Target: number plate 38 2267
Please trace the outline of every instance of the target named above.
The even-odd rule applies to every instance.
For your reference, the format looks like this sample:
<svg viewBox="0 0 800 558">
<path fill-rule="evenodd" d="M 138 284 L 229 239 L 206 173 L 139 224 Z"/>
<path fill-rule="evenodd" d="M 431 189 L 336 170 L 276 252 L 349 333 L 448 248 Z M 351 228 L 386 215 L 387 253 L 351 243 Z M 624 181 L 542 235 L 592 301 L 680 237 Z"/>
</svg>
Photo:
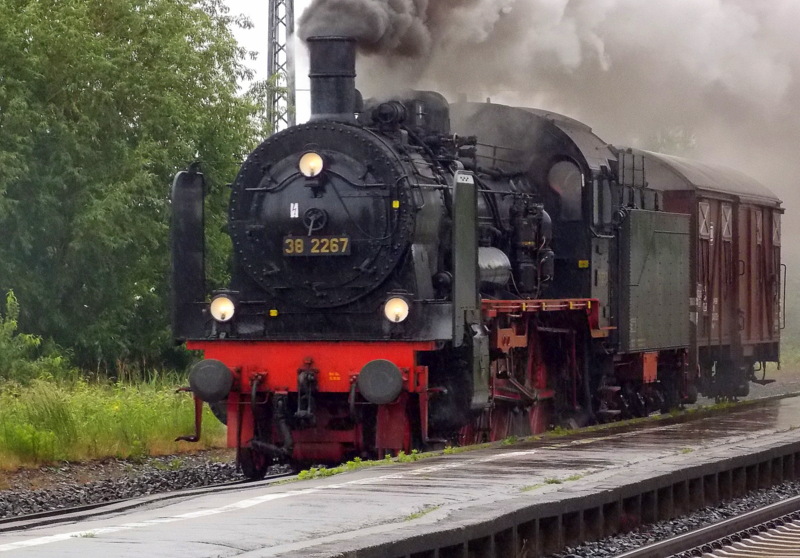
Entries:
<svg viewBox="0 0 800 558">
<path fill-rule="evenodd" d="M 283 246 L 283 256 L 343 256 L 350 255 L 351 251 L 351 245 L 349 236 L 343 235 L 338 236 L 312 236 L 308 237 L 294 236 L 290 236 L 284 237 Z"/>
</svg>

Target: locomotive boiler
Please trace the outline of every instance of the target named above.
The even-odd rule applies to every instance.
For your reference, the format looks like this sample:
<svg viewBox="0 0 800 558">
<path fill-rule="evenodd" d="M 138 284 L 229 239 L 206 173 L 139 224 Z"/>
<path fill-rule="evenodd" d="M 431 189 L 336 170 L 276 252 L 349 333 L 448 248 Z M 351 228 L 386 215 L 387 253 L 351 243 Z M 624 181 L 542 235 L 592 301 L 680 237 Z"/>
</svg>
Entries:
<svg viewBox="0 0 800 558">
<path fill-rule="evenodd" d="M 435 92 L 408 92 L 395 98 L 363 101 L 355 88 L 355 40 L 344 37 L 310 37 L 312 119 L 269 137 L 248 156 L 232 186 L 228 225 L 234 251 L 230 287 L 207 295 L 203 270 L 203 176 L 196 167 L 177 175 L 172 188 L 172 315 L 175 338 L 205 355 L 189 372 L 199 418 L 205 401 L 227 422 L 228 439 L 246 476 L 260 478 L 272 462 L 327 463 L 458 443 L 463 444 L 541 432 L 552 425 L 575 425 L 648 414 L 696 397 L 697 387 L 724 398 L 739 395 L 759 362 L 777 360 L 780 275 L 779 201 L 760 185 L 756 197 L 696 182 L 680 163 L 665 156 L 610 147 L 579 122 L 548 112 L 486 104 L 451 104 Z M 728 215 L 761 215 L 760 249 L 743 247 L 749 232 L 730 220 L 736 247 L 726 248 L 725 224 L 708 233 L 710 215 L 717 210 Z M 742 314 L 720 317 L 724 304 L 746 300 L 745 288 L 758 291 L 745 311 L 758 312 L 750 337 L 737 330 Z M 751 248 L 760 260 L 741 280 L 735 258 Z"/>
</svg>

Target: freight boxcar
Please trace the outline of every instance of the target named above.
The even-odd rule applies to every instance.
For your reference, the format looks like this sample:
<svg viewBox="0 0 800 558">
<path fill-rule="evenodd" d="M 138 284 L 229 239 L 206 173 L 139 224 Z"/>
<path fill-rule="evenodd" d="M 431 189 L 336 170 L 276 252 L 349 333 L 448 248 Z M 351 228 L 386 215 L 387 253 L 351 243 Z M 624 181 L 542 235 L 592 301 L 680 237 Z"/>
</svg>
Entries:
<svg viewBox="0 0 800 558">
<path fill-rule="evenodd" d="M 736 385 L 736 395 L 747 395 L 750 380 L 762 383 L 770 381 L 755 376 L 758 371 L 763 372 L 765 362 L 779 361 L 779 338 L 783 323 L 783 315 L 781 286 L 785 284 L 785 268 L 781 264 L 781 200 L 765 186 L 738 171 L 673 156 L 640 151 L 629 151 L 628 158 L 642 157 L 641 167 L 648 186 L 662 193 L 665 210 L 691 215 L 691 259 L 688 267 L 692 288 L 690 315 L 691 333 L 690 365 L 699 373 L 701 391 L 710 396 L 725 394 L 725 386 Z"/>
</svg>

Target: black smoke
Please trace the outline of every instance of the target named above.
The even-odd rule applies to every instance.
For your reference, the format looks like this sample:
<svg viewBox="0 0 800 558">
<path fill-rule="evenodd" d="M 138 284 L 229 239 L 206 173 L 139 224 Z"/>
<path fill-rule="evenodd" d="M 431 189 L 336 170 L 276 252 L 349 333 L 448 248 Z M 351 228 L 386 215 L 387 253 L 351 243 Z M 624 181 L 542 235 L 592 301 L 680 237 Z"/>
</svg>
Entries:
<svg viewBox="0 0 800 558">
<path fill-rule="evenodd" d="M 329 35 L 349 36 L 357 39 L 362 52 L 409 59 L 419 59 L 427 57 L 442 41 L 463 15 L 471 19 L 487 11 L 500 13 L 506 5 L 514 4 L 512 0 L 315 0 L 300 18 L 299 35 L 303 39 L 313 36 Z"/>
<path fill-rule="evenodd" d="M 600 136 L 612 142 L 650 147 L 652 137 L 691 137 L 688 155 L 740 169 L 765 183 L 796 208 L 800 203 L 795 181 L 800 171 L 800 36 L 795 27 L 800 18 L 800 3 L 795 0 L 660 0 L 654 3 L 640 0 L 315 0 L 300 20 L 300 36 L 336 33 L 358 38 L 362 53 L 371 54 L 359 60 L 359 87 L 368 95 L 381 95 L 414 87 L 438 90 L 453 98 L 464 95 L 473 100 L 491 99 L 514 105 L 533 106 L 567 114 L 591 125 Z"/>
</svg>

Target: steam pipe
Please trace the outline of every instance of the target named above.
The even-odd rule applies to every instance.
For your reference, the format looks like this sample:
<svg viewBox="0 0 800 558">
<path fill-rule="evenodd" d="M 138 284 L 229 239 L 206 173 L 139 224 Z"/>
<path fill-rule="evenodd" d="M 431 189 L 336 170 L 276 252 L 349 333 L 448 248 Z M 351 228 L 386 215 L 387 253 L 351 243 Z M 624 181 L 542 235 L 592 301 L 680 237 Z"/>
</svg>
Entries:
<svg viewBox="0 0 800 558">
<path fill-rule="evenodd" d="M 356 40 L 351 37 L 336 36 L 324 37 L 317 36 L 306 39 L 309 51 L 310 63 L 311 120 L 334 120 L 354 123 L 357 98 L 355 79 Z"/>
</svg>

